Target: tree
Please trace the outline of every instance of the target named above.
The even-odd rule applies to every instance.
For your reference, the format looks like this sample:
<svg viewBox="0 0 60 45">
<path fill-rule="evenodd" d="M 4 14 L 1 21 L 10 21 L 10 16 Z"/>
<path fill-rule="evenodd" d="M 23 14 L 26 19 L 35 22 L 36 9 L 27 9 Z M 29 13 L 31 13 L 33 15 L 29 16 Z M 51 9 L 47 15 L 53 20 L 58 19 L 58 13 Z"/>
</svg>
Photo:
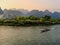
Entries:
<svg viewBox="0 0 60 45">
<path fill-rule="evenodd" d="M 21 16 L 17 16 L 16 19 L 17 20 L 21 20 L 23 18 Z"/>
<path fill-rule="evenodd" d="M 31 20 L 35 20 L 38 19 L 34 16 L 30 16 L 29 19 Z"/>
<path fill-rule="evenodd" d="M 30 18 L 27 16 L 22 17 L 23 20 L 28 20 Z"/>
<path fill-rule="evenodd" d="M 51 16 L 46 15 L 43 17 L 45 21 L 47 20 L 48 22 L 51 18 Z"/>
</svg>

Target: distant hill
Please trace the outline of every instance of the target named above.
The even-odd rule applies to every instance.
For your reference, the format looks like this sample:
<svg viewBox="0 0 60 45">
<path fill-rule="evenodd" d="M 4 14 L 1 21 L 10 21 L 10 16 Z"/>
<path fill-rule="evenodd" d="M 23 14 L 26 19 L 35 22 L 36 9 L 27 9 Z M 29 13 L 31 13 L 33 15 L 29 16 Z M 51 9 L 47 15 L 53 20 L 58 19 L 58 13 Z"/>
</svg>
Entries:
<svg viewBox="0 0 60 45">
<path fill-rule="evenodd" d="M 19 16 L 31 16 L 32 15 L 38 17 L 42 17 L 46 15 L 48 15 L 54 18 L 60 18 L 60 12 L 53 12 L 53 13 L 47 10 L 44 11 L 34 10 L 29 11 L 24 9 L 18 9 L 20 10 L 16 9 L 8 9 L 10 10 L 4 9 L 3 11 L 0 7 L 0 15 L 4 14 L 3 15 L 3 18 L 9 18 Z"/>
<path fill-rule="evenodd" d="M 3 11 L 0 7 L 0 15 L 4 14 L 3 13 Z"/>
</svg>

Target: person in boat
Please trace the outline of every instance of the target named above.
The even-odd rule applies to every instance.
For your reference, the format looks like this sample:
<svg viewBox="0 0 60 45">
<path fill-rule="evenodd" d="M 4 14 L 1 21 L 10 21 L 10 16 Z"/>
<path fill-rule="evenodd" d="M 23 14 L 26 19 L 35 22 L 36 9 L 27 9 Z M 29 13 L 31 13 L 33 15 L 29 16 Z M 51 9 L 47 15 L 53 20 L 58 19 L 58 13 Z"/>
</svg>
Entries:
<svg viewBox="0 0 60 45">
<path fill-rule="evenodd" d="M 47 28 L 41 31 L 42 32 L 46 32 L 50 30 L 50 29 Z"/>
</svg>

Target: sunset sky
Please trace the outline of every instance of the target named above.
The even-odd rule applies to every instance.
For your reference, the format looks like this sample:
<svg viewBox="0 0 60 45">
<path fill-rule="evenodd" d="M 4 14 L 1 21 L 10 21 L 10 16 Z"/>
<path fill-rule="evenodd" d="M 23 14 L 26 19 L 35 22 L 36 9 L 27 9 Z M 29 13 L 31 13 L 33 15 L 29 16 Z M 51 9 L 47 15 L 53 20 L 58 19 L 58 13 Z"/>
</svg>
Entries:
<svg viewBox="0 0 60 45">
<path fill-rule="evenodd" d="M 3 9 L 7 8 L 8 9 L 14 8 L 19 9 L 26 9 L 30 10 L 34 9 L 43 10 L 47 9 L 51 11 L 60 11 L 60 0 L 0 0 L 0 7 Z"/>
</svg>

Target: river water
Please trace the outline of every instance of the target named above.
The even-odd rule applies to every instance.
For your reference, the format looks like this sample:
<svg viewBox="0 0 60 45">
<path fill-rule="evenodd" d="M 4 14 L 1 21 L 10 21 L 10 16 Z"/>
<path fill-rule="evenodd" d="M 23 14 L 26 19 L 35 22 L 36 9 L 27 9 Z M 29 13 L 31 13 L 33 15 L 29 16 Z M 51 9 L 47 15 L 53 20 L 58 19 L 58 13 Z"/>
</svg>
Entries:
<svg viewBox="0 0 60 45">
<path fill-rule="evenodd" d="M 37 26 L 23 27 L 19 27 L 5 26 L 0 26 L 0 45 L 60 45 L 60 25 L 54 25 L 52 26 Z M 45 28 L 46 27 L 50 28 L 50 31 L 42 33 L 41 34 L 41 30 Z"/>
</svg>

